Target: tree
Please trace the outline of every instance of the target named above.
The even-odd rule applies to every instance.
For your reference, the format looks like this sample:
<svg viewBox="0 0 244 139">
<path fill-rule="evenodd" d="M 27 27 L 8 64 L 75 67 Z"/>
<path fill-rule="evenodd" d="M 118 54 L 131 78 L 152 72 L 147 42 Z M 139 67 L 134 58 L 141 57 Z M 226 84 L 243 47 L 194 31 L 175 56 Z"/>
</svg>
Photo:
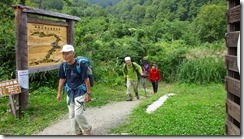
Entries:
<svg viewBox="0 0 244 139">
<path fill-rule="evenodd" d="M 20 0 L 20 4 L 25 5 L 25 0 Z"/>
<path fill-rule="evenodd" d="M 137 5 L 134 7 L 133 8 L 131 12 L 133 20 L 137 22 L 138 23 L 142 23 L 140 22 L 142 18 L 143 19 L 145 15 L 146 10 L 145 6 Z"/>
<path fill-rule="evenodd" d="M 152 22 L 156 20 L 157 13 L 156 9 L 158 8 L 155 6 L 148 6 L 146 9 L 145 18 L 150 20 Z"/>
<path fill-rule="evenodd" d="M 226 11 L 226 7 L 224 6 L 219 6 L 214 4 L 212 5 L 208 5 L 204 6 L 201 8 L 199 13 L 193 22 L 193 32 L 195 32 L 197 38 L 198 37 L 201 41 L 202 42 L 210 42 L 210 43 L 223 38 L 226 32 L 226 15 L 225 17 Z"/>
<path fill-rule="evenodd" d="M 15 76 L 16 65 L 14 61 L 15 61 L 15 35 L 14 16 L 13 8 L 11 6 L 17 1 L 11 0 L 4 0 L 0 2 L 0 8 L 1 6 L 0 13 L 1 17 L 0 24 L 0 48 L 0 66 L 1 64 L 0 71 L 0 81 L 14 78 Z"/>
</svg>

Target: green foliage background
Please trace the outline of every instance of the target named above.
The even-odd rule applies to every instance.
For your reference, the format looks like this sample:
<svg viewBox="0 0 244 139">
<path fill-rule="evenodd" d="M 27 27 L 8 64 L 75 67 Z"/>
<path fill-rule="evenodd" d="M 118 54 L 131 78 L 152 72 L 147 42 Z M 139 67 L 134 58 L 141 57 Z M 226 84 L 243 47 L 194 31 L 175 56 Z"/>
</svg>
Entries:
<svg viewBox="0 0 244 139">
<path fill-rule="evenodd" d="M 224 35 L 226 31 L 226 4 L 225 0 L 216 0 L 208 1 L 194 0 L 190 1 L 182 0 L 166 0 L 162 1 L 158 0 L 111 1 L 107 0 L 102 3 L 98 1 L 92 0 L 26 0 L 20 1 L 16 0 L 9 1 L 0 1 L 1 8 L 0 12 L 3 16 L 1 21 L 0 52 L 1 63 L 0 72 L 0 80 L 15 78 L 15 68 L 16 70 L 15 59 L 15 37 L 14 14 L 12 5 L 21 3 L 30 6 L 72 15 L 80 17 L 82 21 L 75 23 L 75 29 L 74 42 L 77 55 L 81 55 L 86 56 L 91 59 L 94 69 L 95 79 L 96 83 L 102 83 L 111 84 L 114 86 L 123 84 L 122 74 L 121 70 L 125 56 L 131 56 L 133 61 L 138 62 L 146 56 L 151 64 L 155 62 L 158 66 L 165 82 L 174 82 L 178 81 L 189 82 L 209 82 L 210 77 L 206 77 L 213 74 L 205 74 L 201 72 L 195 74 L 191 73 L 192 77 L 187 77 L 190 71 L 194 72 L 200 68 L 201 64 L 196 64 L 197 60 L 188 59 L 187 56 L 190 55 L 193 49 L 201 49 L 203 46 L 210 50 L 214 49 L 215 53 L 225 53 L 224 39 Z M 45 86 L 56 87 L 56 76 L 57 70 L 30 75 L 31 88 Z M 209 72 L 218 72 L 211 81 L 223 82 L 224 72 L 222 57 L 218 57 L 219 60 L 212 60 L 212 65 L 219 63 L 219 68 L 215 70 L 205 70 Z M 196 67 L 187 66 L 192 64 Z M 202 79 L 194 77 L 197 75 Z"/>
</svg>

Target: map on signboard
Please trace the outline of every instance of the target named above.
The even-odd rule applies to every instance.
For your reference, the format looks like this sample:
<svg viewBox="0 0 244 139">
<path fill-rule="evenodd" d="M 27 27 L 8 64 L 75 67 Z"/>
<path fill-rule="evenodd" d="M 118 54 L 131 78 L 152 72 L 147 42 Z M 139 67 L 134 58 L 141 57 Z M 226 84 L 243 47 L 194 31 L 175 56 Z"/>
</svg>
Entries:
<svg viewBox="0 0 244 139">
<path fill-rule="evenodd" d="M 28 64 L 29 68 L 33 67 L 44 66 L 48 66 L 60 63 L 63 61 L 62 56 L 61 50 L 63 45 L 67 43 L 67 27 L 63 26 L 59 26 L 42 24 L 32 23 L 28 23 L 27 27 L 28 27 L 27 31 L 28 57 Z"/>
</svg>

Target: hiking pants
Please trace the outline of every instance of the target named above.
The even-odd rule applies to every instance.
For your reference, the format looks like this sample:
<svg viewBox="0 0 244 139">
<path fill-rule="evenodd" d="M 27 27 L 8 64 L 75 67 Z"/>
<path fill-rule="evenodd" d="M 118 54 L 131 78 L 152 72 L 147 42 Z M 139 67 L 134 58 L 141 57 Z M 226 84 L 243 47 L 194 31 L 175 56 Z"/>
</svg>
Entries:
<svg viewBox="0 0 244 139">
<path fill-rule="evenodd" d="M 71 122 L 71 127 L 73 132 L 77 135 L 82 133 L 82 129 L 83 131 L 87 131 L 91 129 L 92 128 L 91 125 L 88 124 L 87 120 L 84 115 L 84 109 L 85 99 L 85 95 L 83 95 L 81 96 L 75 97 L 74 100 L 71 100 L 70 104 L 66 106 L 68 106 L 69 114 L 69 118 Z M 67 94 L 67 105 L 68 103 L 69 97 Z"/>
<path fill-rule="evenodd" d="M 144 78 L 140 78 L 140 84 L 143 89 L 146 89 L 146 80 L 148 79 Z"/>
<path fill-rule="evenodd" d="M 128 80 L 127 78 L 127 91 L 126 95 L 128 96 L 132 99 L 131 91 L 131 87 L 132 85 L 135 93 L 135 94 L 138 93 L 138 80 Z"/>
<path fill-rule="evenodd" d="M 157 93 L 158 89 L 158 80 L 154 81 L 156 82 L 152 82 L 153 89 L 154 93 Z"/>
</svg>

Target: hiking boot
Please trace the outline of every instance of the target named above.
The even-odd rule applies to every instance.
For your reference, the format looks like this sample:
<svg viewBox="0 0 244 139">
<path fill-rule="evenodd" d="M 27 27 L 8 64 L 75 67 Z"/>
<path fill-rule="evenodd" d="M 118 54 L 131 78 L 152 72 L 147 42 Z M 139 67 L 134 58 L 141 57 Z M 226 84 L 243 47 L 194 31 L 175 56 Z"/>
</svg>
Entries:
<svg viewBox="0 0 244 139">
<path fill-rule="evenodd" d="M 140 98 L 139 95 L 136 95 L 136 97 L 139 101 Z"/>
<path fill-rule="evenodd" d="M 130 98 L 127 98 L 126 101 L 132 101 L 134 99 Z"/>
<path fill-rule="evenodd" d="M 135 93 L 137 99 L 139 100 L 140 98 L 138 93 L 139 92 Z"/>
<path fill-rule="evenodd" d="M 128 99 L 127 97 L 126 101 L 132 101 L 133 99 L 132 95 L 130 94 L 128 94 Z"/>
<path fill-rule="evenodd" d="M 92 128 L 91 128 L 88 130 L 83 132 L 83 135 L 92 135 L 91 132 Z"/>
<path fill-rule="evenodd" d="M 83 132 L 81 130 L 80 133 L 76 134 L 77 135 L 83 135 Z"/>
</svg>

